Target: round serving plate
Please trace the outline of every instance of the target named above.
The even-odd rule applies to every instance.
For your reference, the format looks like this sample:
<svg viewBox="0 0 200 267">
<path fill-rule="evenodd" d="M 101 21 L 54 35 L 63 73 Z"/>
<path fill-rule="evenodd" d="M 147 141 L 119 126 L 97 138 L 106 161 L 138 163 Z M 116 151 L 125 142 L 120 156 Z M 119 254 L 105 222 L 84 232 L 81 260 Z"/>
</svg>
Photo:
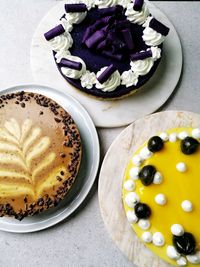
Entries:
<svg viewBox="0 0 200 267">
<path fill-rule="evenodd" d="M 164 52 L 163 57 L 155 74 L 145 86 L 135 94 L 120 100 L 99 100 L 82 93 L 66 82 L 57 69 L 50 47 L 44 37 L 44 33 L 57 25 L 60 18 L 64 13 L 64 1 L 60 1 L 56 6 L 49 11 L 39 24 L 32 39 L 31 50 L 31 66 L 33 75 L 35 82 L 49 86 L 52 86 L 75 97 L 87 110 L 91 116 L 96 126 L 101 127 L 117 127 L 126 125 L 143 116 L 152 113 L 162 106 L 173 92 L 179 80 L 182 67 L 182 52 L 180 40 L 174 27 L 165 14 L 149 1 L 147 3 L 152 14 L 159 20 L 165 24 L 170 28 L 170 32 L 164 43 Z"/>
<path fill-rule="evenodd" d="M 54 100 L 62 106 L 67 111 L 71 114 L 79 130 L 80 131 L 83 149 L 83 154 L 80 169 L 77 177 L 72 187 L 69 192 L 60 204 L 56 207 L 35 216 L 24 218 L 21 222 L 13 218 L 0 218 L 0 230 L 11 232 L 24 233 L 38 231 L 53 226 L 66 218 L 76 210 L 86 197 L 90 190 L 95 180 L 99 164 L 99 158 L 100 156 L 98 136 L 94 125 L 90 117 L 87 112 L 74 98 L 63 92 L 64 93 L 49 87 L 37 85 L 21 85 L 10 88 L 1 91 L 1 94 L 5 94 L 20 91 L 25 91 L 42 94 Z"/>
<path fill-rule="evenodd" d="M 191 112 L 181 111 L 165 111 L 146 116 L 136 121 L 125 129 L 115 140 L 110 147 L 105 157 L 101 168 L 99 180 L 99 187 L 98 191 L 100 208 L 103 220 L 110 235 L 114 242 L 128 259 L 138 267 L 167 267 L 171 266 L 160 259 L 148 249 L 145 246 L 139 239 L 134 232 L 126 217 L 122 201 L 122 183 L 125 169 L 129 161 L 135 150 L 143 144 L 147 140 L 158 132 L 162 132 L 169 128 L 184 127 L 200 127 L 200 115 Z"/>
</svg>

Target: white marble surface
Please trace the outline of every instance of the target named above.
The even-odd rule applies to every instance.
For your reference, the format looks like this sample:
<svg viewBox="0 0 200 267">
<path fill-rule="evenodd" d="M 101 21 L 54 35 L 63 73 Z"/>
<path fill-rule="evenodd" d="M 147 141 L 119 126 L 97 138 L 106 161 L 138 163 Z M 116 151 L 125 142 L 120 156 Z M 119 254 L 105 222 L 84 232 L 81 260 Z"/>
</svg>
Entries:
<svg viewBox="0 0 200 267">
<path fill-rule="evenodd" d="M 95 186 L 87 202 L 87 206 L 79 210 L 71 219 L 43 232 L 23 235 L 5 233 L 1 232 L 0 237 L 1 249 L 0 266 L 5 267 L 22 267 L 26 266 L 31 267 L 69 267 L 79 266 L 93 267 L 112 266 L 121 267 L 132 266 L 110 239 L 106 231 L 102 220 L 100 214 L 97 195 L 97 186 Z M 1 34 L 0 39 L 1 43 L 0 56 L 1 60 L 0 71 L 0 87 L 3 88 L 16 84 L 32 82 L 31 72 L 29 62 L 29 52 L 32 35 L 38 23 L 48 10 L 55 5 L 58 1 L 54 0 L 0 0 L 0 11 L 1 9 L 0 24 Z M 184 109 L 196 112 L 200 112 L 200 90 L 199 65 L 200 51 L 199 47 L 200 39 L 200 6 L 199 2 L 173 2 L 163 1 L 155 4 L 163 10 L 174 24 L 180 36 L 182 41 L 185 65 L 184 65 L 183 76 L 179 84 L 177 91 L 163 109 Z M 114 138 L 121 132 L 122 128 L 109 130 L 100 129 L 99 131 L 102 147 L 102 155 L 104 155 Z"/>
</svg>

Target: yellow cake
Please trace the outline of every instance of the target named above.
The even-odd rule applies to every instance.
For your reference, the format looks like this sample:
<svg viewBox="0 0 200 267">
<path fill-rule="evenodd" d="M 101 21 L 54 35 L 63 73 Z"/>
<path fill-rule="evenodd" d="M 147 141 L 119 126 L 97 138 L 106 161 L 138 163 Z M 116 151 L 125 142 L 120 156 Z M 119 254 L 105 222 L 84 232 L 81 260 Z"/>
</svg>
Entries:
<svg viewBox="0 0 200 267">
<path fill-rule="evenodd" d="M 26 92 L 19 92 L 0 96 L 0 216 L 12 216 L 20 220 L 27 216 L 36 214 L 57 205 L 64 197 L 72 185 L 76 177 L 79 167 L 81 159 L 81 142 L 79 132 L 71 116 L 58 104 L 52 100 L 42 95 Z"/>
<path fill-rule="evenodd" d="M 200 266 L 200 187 L 200 151 L 199 147 L 200 135 L 200 129 L 184 128 L 174 128 L 161 133 L 157 133 L 141 146 L 134 154 L 126 168 L 123 183 L 123 202 L 127 218 L 138 237 L 141 238 L 147 247 L 164 260 L 175 266 Z"/>
</svg>

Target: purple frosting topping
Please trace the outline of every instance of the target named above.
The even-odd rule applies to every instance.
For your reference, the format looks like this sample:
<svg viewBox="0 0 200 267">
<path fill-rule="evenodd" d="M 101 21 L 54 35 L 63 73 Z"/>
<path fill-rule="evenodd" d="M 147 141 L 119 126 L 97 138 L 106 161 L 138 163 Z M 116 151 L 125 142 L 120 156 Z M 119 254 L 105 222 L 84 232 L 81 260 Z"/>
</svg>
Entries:
<svg viewBox="0 0 200 267">
<path fill-rule="evenodd" d="M 64 27 L 60 24 L 59 25 L 45 33 L 44 35 L 47 41 L 48 41 L 64 33 L 65 31 Z"/>
<path fill-rule="evenodd" d="M 122 34 L 125 42 L 129 50 L 133 50 L 135 46 L 133 40 L 131 32 L 129 28 L 122 30 Z"/>
<path fill-rule="evenodd" d="M 152 57 L 152 51 L 150 50 L 145 50 L 147 51 L 138 52 L 134 54 L 131 54 L 131 60 L 133 61 L 142 60 L 147 58 Z"/>
<path fill-rule="evenodd" d="M 112 64 L 108 67 L 107 67 L 99 77 L 97 77 L 97 80 L 102 84 L 108 80 L 113 73 L 117 70 L 115 66 Z"/>
<path fill-rule="evenodd" d="M 85 44 L 88 48 L 101 54 L 112 59 L 120 61 L 125 57 L 129 57 L 129 51 L 127 54 L 127 51 L 133 50 L 135 46 L 134 46 L 131 29 L 130 28 L 130 22 L 124 19 L 123 8 L 119 6 L 104 8 L 99 10 L 100 14 L 100 18 L 94 23 L 86 28 L 84 35 L 83 34 L 82 44 Z"/>
<path fill-rule="evenodd" d="M 100 16 L 105 17 L 103 16 L 117 15 L 122 13 L 123 9 L 123 7 L 119 5 L 115 5 L 117 6 L 105 8 L 99 9 L 99 12 Z"/>
<path fill-rule="evenodd" d="M 169 32 L 169 28 L 163 24 L 159 21 L 154 18 L 152 18 L 149 24 L 149 28 L 150 27 L 159 33 L 165 36 L 167 36 Z"/>
<path fill-rule="evenodd" d="M 72 69 L 79 70 L 79 72 L 82 68 L 82 64 L 79 62 L 77 62 L 63 58 L 63 60 L 62 58 L 59 64 L 61 67 L 67 67 Z"/>
<path fill-rule="evenodd" d="M 86 12 L 87 10 L 87 6 L 85 4 L 81 3 L 79 4 L 65 4 L 65 9 L 66 13 L 70 13 L 81 12 Z"/>
<path fill-rule="evenodd" d="M 144 0 L 135 0 L 134 3 L 133 9 L 136 11 L 141 11 L 144 3 Z"/>
</svg>

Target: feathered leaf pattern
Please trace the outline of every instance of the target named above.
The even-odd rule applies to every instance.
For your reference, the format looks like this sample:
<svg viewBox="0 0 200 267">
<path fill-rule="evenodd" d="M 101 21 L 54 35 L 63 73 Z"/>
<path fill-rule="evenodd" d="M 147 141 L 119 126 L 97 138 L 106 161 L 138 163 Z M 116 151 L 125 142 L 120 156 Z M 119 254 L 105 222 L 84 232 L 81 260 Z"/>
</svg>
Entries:
<svg viewBox="0 0 200 267">
<path fill-rule="evenodd" d="M 42 135 L 42 131 L 39 127 L 35 127 L 30 119 L 26 119 L 21 126 L 16 119 L 12 118 L 4 123 L 4 127 L 0 128 L 0 196 L 13 196 L 21 192 L 22 194 L 27 193 L 33 196 L 37 196 L 41 194 L 45 188 L 47 188 L 56 183 L 55 176 L 61 172 L 59 171 L 66 171 L 63 166 L 57 167 L 53 171 L 51 167 L 56 157 L 56 153 L 48 151 L 51 144 L 50 137 Z M 41 179 L 37 179 L 44 170 L 46 176 Z"/>
</svg>

